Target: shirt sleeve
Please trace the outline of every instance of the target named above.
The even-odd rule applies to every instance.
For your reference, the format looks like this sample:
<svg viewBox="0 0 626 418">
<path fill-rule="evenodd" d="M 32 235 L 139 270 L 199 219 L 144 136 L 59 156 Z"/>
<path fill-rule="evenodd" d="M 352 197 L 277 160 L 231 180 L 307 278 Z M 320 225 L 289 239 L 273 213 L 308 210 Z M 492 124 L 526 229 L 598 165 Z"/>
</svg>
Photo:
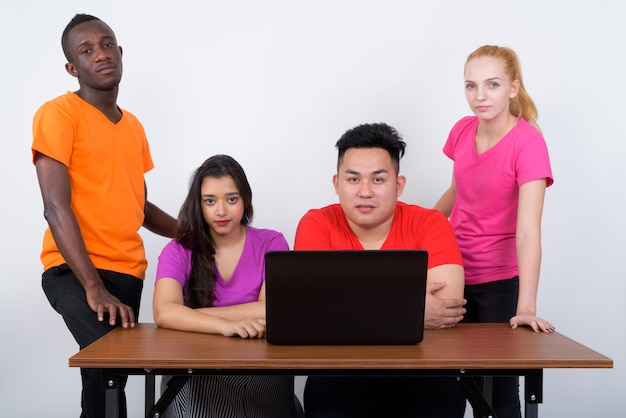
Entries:
<svg viewBox="0 0 626 418">
<path fill-rule="evenodd" d="M 284 251 L 289 250 L 289 246 L 283 234 L 279 232 L 275 232 L 275 235 L 270 239 L 268 243 L 268 247 L 267 251 Z"/>
<path fill-rule="evenodd" d="M 188 279 L 191 268 L 191 252 L 187 250 L 175 240 L 171 240 L 163 249 L 160 255 L 159 254 L 156 275 L 156 281 L 157 281 L 163 278 L 169 278 L 174 279 L 180 283 L 182 287 L 184 287 Z"/>
<path fill-rule="evenodd" d="M 429 213 L 426 219 L 423 237 L 424 241 L 424 245 L 428 250 L 429 255 L 428 268 L 432 268 L 440 265 L 451 264 L 463 265 L 462 258 L 453 230 L 448 220 L 440 212 L 434 211 Z"/>
<path fill-rule="evenodd" d="M 65 109 L 54 102 L 48 102 L 41 106 L 35 114 L 32 127 L 33 135 L 33 142 L 31 148 L 33 163 L 36 152 L 43 154 L 69 167 L 73 146 L 73 140 L 76 134 L 76 128 L 74 122 L 75 118 Z"/>
<path fill-rule="evenodd" d="M 551 186 L 554 182 L 552 174 L 550 160 L 546 142 L 540 134 L 536 134 L 528 137 L 525 141 L 521 142 L 517 155 L 516 167 L 518 187 L 533 180 L 546 179 L 546 187 Z"/>
<path fill-rule="evenodd" d="M 294 250 L 333 250 L 330 235 L 330 229 L 327 221 L 317 210 L 310 210 L 302 217 L 297 227 L 295 236 L 294 245 Z"/>
<path fill-rule="evenodd" d="M 467 116 L 459 120 L 451 129 L 445 144 L 443 148 L 443 153 L 449 158 L 454 161 L 456 160 L 456 149 L 458 145 L 460 138 L 465 135 L 467 131 L 475 131 L 474 125 L 476 122 L 476 118 L 471 116 Z"/>
<path fill-rule="evenodd" d="M 432 268 L 440 265 L 451 264 L 463 265 L 462 257 L 451 225 L 447 218 L 437 210 L 427 209 L 414 205 L 398 202 L 392 233 L 383 245 L 383 249 L 389 250 L 398 249 L 419 249 L 428 251 L 428 268 Z"/>
</svg>

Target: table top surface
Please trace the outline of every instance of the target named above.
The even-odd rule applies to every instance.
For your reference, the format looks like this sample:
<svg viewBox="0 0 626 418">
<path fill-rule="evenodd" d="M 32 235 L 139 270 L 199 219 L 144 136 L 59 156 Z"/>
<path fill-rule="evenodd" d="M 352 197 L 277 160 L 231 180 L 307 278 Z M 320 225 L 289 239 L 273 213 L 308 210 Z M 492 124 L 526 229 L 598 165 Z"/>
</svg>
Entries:
<svg viewBox="0 0 626 418">
<path fill-rule="evenodd" d="M 442 330 L 426 330 L 423 341 L 416 345 L 311 346 L 307 345 L 288 346 L 268 344 L 265 339 L 250 340 L 164 329 L 143 322 L 132 329 L 118 328 L 76 354 L 69 359 L 69 367 L 111 368 L 192 369 L 264 370 L 268 369 L 299 370 L 340 370 L 357 369 L 380 370 L 459 369 L 533 369 L 556 368 L 613 368 L 613 360 L 559 333 L 536 333 L 528 328 L 511 329 L 507 324 L 460 324 L 453 328 Z"/>
</svg>

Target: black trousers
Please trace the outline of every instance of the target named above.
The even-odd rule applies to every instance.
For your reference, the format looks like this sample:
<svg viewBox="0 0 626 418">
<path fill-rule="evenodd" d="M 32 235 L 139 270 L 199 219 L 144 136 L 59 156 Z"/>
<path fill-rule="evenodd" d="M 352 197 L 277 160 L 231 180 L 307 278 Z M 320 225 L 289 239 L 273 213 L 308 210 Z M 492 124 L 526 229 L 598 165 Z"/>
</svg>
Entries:
<svg viewBox="0 0 626 418">
<path fill-rule="evenodd" d="M 45 271 L 42 276 L 42 287 L 51 305 L 63 318 L 68 328 L 81 349 L 85 347 L 111 331 L 114 327 L 109 325 L 107 316 L 102 322 L 98 321 L 96 312 L 91 309 L 87 303 L 85 290 L 68 266 L 64 264 Z M 97 418 L 104 417 L 104 393 L 101 369 L 93 369 L 81 368 L 82 388 L 81 405 L 82 409 L 81 418 Z M 133 276 L 105 270 L 97 270 L 106 288 L 123 303 L 133 308 L 138 319 L 143 281 Z M 126 379 L 121 382 L 119 411 L 126 417 L 126 402 L 124 394 Z"/>
<path fill-rule="evenodd" d="M 467 312 L 462 322 L 475 323 L 507 323 L 516 313 L 519 290 L 519 277 L 514 277 L 510 279 L 475 285 L 465 285 L 465 295 Z M 521 413 L 519 394 L 519 377 L 493 377 L 492 408 L 498 418 L 521 418 Z"/>
<path fill-rule="evenodd" d="M 394 417 L 401 418 L 408 417 L 431 418 L 463 418 L 465 410 L 466 402 L 463 390 L 454 377 L 368 377 L 321 377 L 309 376 L 305 385 L 304 398 L 305 418 L 367 418 Z"/>
</svg>

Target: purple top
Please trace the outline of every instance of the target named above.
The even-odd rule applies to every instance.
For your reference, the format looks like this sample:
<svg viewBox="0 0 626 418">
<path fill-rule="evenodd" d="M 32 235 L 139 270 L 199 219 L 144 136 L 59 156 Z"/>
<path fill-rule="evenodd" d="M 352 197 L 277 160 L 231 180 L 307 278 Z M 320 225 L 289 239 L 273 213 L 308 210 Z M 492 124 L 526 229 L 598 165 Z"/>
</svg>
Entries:
<svg viewBox="0 0 626 418">
<path fill-rule="evenodd" d="M 282 234 L 276 231 L 265 229 L 259 229 L 250 226 L 246 227 L 246 239 L 241 257 L 230 280 L 224 281 L 218 270 L 214 291 L 214 306 L 230 306 L 257 301 L 263 283 L 265 279 L 264 260 L 265 253 L 274 250 L 289 250 L 288 244 Z M 191 252 L 181 245 L 175 240 L 171 240 L 163 249 L 159 257 L 156 276 L 157 281 L 162 278 L 171 278 L 177 280 L 184 289 L 191 269 Z"/>
</svg>

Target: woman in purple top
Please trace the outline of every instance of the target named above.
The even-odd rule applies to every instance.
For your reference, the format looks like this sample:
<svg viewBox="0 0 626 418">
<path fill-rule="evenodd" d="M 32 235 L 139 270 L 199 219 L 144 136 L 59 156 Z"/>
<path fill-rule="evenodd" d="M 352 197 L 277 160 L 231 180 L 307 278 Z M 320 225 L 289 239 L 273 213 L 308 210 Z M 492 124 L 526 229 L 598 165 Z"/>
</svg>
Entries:
<svg viewBox="0 0 626 418">
<path fill-rule="evenodd" d="M 555 328 L 550 322 L 537 316 L 536 302 L 541 258 L 541 222 L 545 191 L 553 182 L 547 147 L 537 124 L 537 110 L 524 86 L 517 54 L 510 48 L 486 45 L 472 52 L 467 59 L 464 70 L 466 99 L 475 116 L 464 117 L 453 126 L 443 152 L 454 161 L 452 184 L 434 207 L 449 217 L 462 253 L 465 273 L 466 322 L 506 322 L 513 328 L 524 325 L 529 326 L 537 332 L 552 332 Z M 497 417 L 520 417 L 518 378 L 498 378 L 493 384 L 493 407 Z"/>
<path fill-rule="evenodd" d="M 248 226 L 253 214 L 251 189 L 243 169 L 232 157 L 217 154 L 205 161 L 194 173 L 187 197 L 180 211 L 177 237 L 167 244 L 159 257 L 153 303 L 154 320 L 158 326 L 177 330 L 220 334 L 226 337 L 261 338 L 265 337 L 265 307 L 264 254 L 272 250 L 288 250 L 288 244 L 280 232 Z M 185 384 L 165 413 L 165 417 L 294 417 L 300 412 L 294 394 L 294 376 L 194 376 Z"/>
</svg>

